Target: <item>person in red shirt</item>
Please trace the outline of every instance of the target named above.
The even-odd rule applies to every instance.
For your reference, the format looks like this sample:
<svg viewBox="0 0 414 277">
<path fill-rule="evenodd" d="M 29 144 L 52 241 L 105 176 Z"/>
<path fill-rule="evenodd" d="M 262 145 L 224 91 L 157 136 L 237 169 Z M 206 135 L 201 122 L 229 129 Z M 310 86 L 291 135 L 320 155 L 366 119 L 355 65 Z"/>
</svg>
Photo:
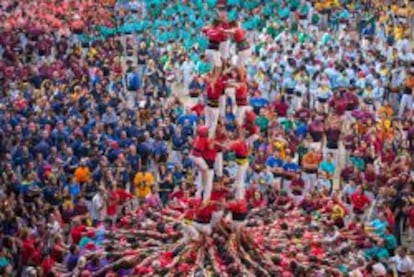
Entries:
<svg viewBox="0 0 414 277">
<path fill-rule="evenodd" d="M 198 117 L 200 117 L 204 114 L 205 108 L 205 104 L 204 106 L 203 99 L 201 98 L 199 98 L 197 102 L 198 103 L 194 103 L 196 104 L 192 106 L 190 110 L 191 112 L 195 112 Z"/>
<path fill-rule="evenodd" d="M 218 75 L 218 71 L 222 66 L 222 62 L 220 50 L 220 44 L 228 39 L 228 38 L 222 25 L 220 20 L 215 19 L 211 26 L 205 27 L 201 30 L 207 37 L 209 41 L 208 47 L 206 51 L 206 55 L 209 59 L 214 65 L 214 72 L 217 77 Z"/>
<path fill-rule="evenodd" d="M 203 201 L 206 202 L 210 200 L 210 198 L 212 190 L 214 177 L 214 167 L 217 155 L 217 151 L 215 141 L 213 140 L 209 140 L 207 147 L 203 152 L 203 157 L 207 165 L 208 165 L 207 178 L 205 182 L 205 185 L 203 189 Z"/>
<path fill-rule="evenodd" d="M 72 224 L 71 235 L 72 243 L 76 244 L 80 243 L 79 242 L 85 233 L 86 235 L 87 230 L 86 226 L 82 224 L 81 223 L 79 219 L 73 219 Z"/>
<path fill-rule="evenodd" d="M 252 147 L 254 142 L 259 138 L 259 129 L 257 125 L 255 123 L 256 119 L 256 115 L 253 110 L 250 110 L 246 111 L 243 123 L 243 129 L 245 129 L 247 133 L 247 137 L 246 141 L 249 146 Z"/>
<path fill-rule="evenodd" d="M 245 198 L 244 198 L 236 200 L 232 201 L 231 201 L 227 203 L 227 209 L 231 212 L 232 218 L 232 227 L 235 232 L 240 232 L 240 231 L 245 224 L 248 212 L 248 204 Z"/>
<path fill-rule="evenodd" d="M 203 125 L 197 128 L 197 133 L 192 145 L 193 145 L 190 157 L 194 163 L 198 172 L 197 171 L 197 176 L 196 183 L 198 188 L 196 194 L 197 197 L 201 197 L 202 192 L 201 188 L 204 188 L 205 182 L 208 176 L 208 165 L 203 157 L 203 153 L 207 147 L 209 143 L 208 136 L 208 132 L 209 130 L 207 126 Z"/>
<path fill-rule="evenodd" d="M 227 31 L 228 32 L 233 36 L 232 38 L 236 45 L 237 54 L 236 65 L 238 69 L 240 75 L 244 75 L 245 70 L 245 66 L 246 60 L 250 57 L 251 53 L 251 48 L 249 43 L 247 40 L 246 35 L 246 31 L 242 29 L 238 21 L 234 21 L 230 23 L 231 30 Z"/>
<path fill-rule="evenodd" d="M 233 87 L 235 90 L 235 99 L 237 108 L 236 111 L 236 121 L 238 125 L 242 125 L 243 123 L 246 111 L 249 109 L 248 102 L 248 87 L 246 81 L 242 80 L 239 76 L 239 81 L 227 85 L 227 87 Z"/>
<path fill-rule="evenodd" d="M 221 221 L 224 212 L 222 208 L 223 204 L 225 201 L 228 194 L 228 192 L 223 186 L 221 182 L 215 182 L 213 185 L 213 190 L 211 194 L 210 200 L 215 206 L 215 211 L 213 212 L 212 219 L 211 223 L 213 228 Z"/>
<path fill-rule="evenodd" d="M 216 209 L 215 204 L 212 202 L 203 202 L 202 204 L 195 209 L 195 213 L 194 220 L 192 224 L 199 232 L 207 236 L 208 236 L 212 233 L 212 229 L 211 224 L 212 216 Z"/>
<path fill-rule="evenodd" d="M 27 265 L 31 257 L 34 252 L 35 248 L 35 240 L 30 237 L 27 233 L 24 233 L 22 239 L 21 258 L 22 265 L 25 266 Z"/>
<path fill-rule="evenodd" d="M 205 114 L 205 118 L 206 124 L 209 129 L 209 138 L 213 137 L 216 131 L 218 121 L 219 117 L 219 100 L 220 96 L 224 93 L 225 87 L 222 77 L 216 78 L 211 78 L 207 86 L 207 105 Z"/>
<path fill-rule="evenodd" d="M 224 12 L 218 15 L 221 17 L 219 18 L 220 22 L 220 27 L 222 28 L 223 32 L 226 36 L 226 39 L 220 43 L 219 48 L 219 50 L 222 61 L 226 62 L 229 59 L 230 55 L 230 44 L 231 42 L 228 36 L 228 30 L 232 29 L 231 28 L 231 26 L 228 21 L 226 12 Z"/>
<path fill-rule="evenodd" d="M 370 200 L 364 193 L 364 191 L 362 187 L 358 187 L 354 193 L 352 194 L 351 195 L 351 205 L 352 203 L 354 213 L 358 214 L 362 214 L 364 213 L 366 208 L 369 206 L 371 201 Z"/>
<path fill-rule="evenodd" d="M 215 136 L 214 138 L 217 143 L 215 144 L 217 153 L 214 167 L 215 169 L 215 175 L 219 178 L 220 182 L 223 176 L 223 149 L 222 145 L 226 142 L 227 138 L 224 125 L 220 122 L 219 121 L 216 131 Z"/>
<path fill-rule="evenodd" d="M 236 157 L 236 161 L 238 165 L 238 169 L 234 183 L 235 191 L 235 199 L 245 199 L 245 183 L 244 183 L 246 172 L 249 166 L 249 162 L 248 158 L 249 154 L 249 148 L 247 144 L 246 139 L 245 132 L 239 128 L 238 133 L 238 138 L 232 142 L 229 147 L 229 150 L 234 152 Z"/>
<path fill-rule="evenodd" d="M 113 186 L 108 193 L 109 193 L 109 197 L 107 207 L 107 216 L 112 219 L 113 223 L 115 224 L 118 207 L 118 203 L 120 202 L 120 199 L 117 191 L 115 186 Z"/>
</svg>

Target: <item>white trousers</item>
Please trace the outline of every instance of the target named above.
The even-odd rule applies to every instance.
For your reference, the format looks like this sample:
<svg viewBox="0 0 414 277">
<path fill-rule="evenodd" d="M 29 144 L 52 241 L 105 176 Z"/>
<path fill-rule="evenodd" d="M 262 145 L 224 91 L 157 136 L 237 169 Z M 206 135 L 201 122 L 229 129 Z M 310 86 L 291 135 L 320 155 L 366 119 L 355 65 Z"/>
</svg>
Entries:
<svg viewBox="0 0 414 277">
<path fill-rule="evenodd" d="M 246 142 L 249 147 L 253 147 L 254 142 L 259 138 L 259 135 L 258 134 L 254 134 L 250 136 L 246 139 Z"/>
<path fill-rule="evenodd" d="M 248 169 L 249 164 L 248 162 L 244 164 L 239 164 L 235 180 L 235 198 L 239 200 L 242 199 L 244 199 L 245 195 L 245 177 L 247 169 Z"/>
<path fill-rule="evenodd" d="M 237 106 L 236 115 L 236 121 L 239 126 L 242 126 L 244 121 L 246 111 L 250 110 L 250 108 L 247 104 L 246 106 Z"/>
<path fill-rule="evenodd" d="M 208 236 L 212 233 L 212 229 L 211 224 L 202 224 L 197 222 L 193 222 L 192 224 L 195 229 L 200 233 L 205 235 Z"/>
<path fill-rule="evenodd" d="M 203 200 L 206 201 L 210 200 L 212 190 L 213 186 L 214 174 L 214 169 L 209 169 L 207 170 L 205 186 L 203 190 Z"/>
<path fill-rule="evenodd" d="M 220 51 L 209 49 L 206 50 L 206 55 L 208 58 L 210 63 L 211 63 L 216 67 L 221 67 L 222 65 L 221 55 Z"/>
<path fill-rule="evenodd" d="M 317 182 L 317 174 L 315 173 L 311 173 L 303 172 L 302 175 L 302 179 L 304 180 L 305 186 L 305 191 L 306 193 L 312 191 L 313 191 L 316 186 Z"/>
<path fill-rule="evenodd" d="M 226 96 L 230 98 L 231 100 L 232 106 L 232 110 L 233 114 L 235 114 L 237 110 L 237 106 L 235 100 L 236 99 L 235 96 L 235 88 L 226 88 L 225 92 Z"/>
<path fill-rule="evenodd" d="M 413 105 L 412 106 L 413 100 L 413 95 L 403 94 L 401 98 L 400 103 L 399 109 L 398 116 L 401 117 L 403 116 L 404 112 L 406 109 L 411 110 Z"/>
<path fill-rule="evenodd" d="M 196 241 L 200 241 L 201 237 L 200 233 L 195 226 L 193 226 L 194 223 L 189 224 L 191 225 L 185 225 L 185 229 L 184 227 L 183 232 L 184 241 L 187 242 Z"/>
<path fill-rule="evenodd" d="M 221 95 L 219 99 L 219 116 L 224 118 L 226 109 L 226 98 L 227 98 L 226 94 L 222 95 Z"/>
<path fill-rule="evenodd" d="M 236 66 L 239 68 L 241 67 L 245 67 L 246 62 L 249 57 L 251 56 L 251 49 L 249 48 L 238 53 L 236 62 Z"/>
<path fill-rule="evenodd" d="M 310 145 L 310 147 L 316 150 L 317 151 L 323 150 L 322 149 L 322 142 L 311 142 Z"/>
<path fill-rule="evenodd" d="M 222 211 L 215 211 L 214 213 L 213 211 L 212 217 L 211 224 L 213 228 L 220 222 L 223 217 L 224 212 Z"/>
<path fill-rule="evenodd" d="M 208 106 L 207 105 L 205 114 L 206 124 L 209 129 L 209 136 L 210 138 L 214 136 L 216 131 L 219 115 L 219 109 L 215 107 L 212 107 Z"/>
<path fill-rule="evenodd" d="M 218 152 L 216 156 L 214 167 L 215 171 L 215 173 L 218 177 L 222 177 L 223 175 L 223 152 Z"/>
<path fill-rule="evenodd" d="M 196 197 L 201 197 L 201 195 L 208 177 L 208 166 L 204 159 L 202 157 L 198 157 L 191 155 L 190 157 L 191 159 L 194 163 L 196 167 L 197 172 L 196 173 L 197 175 L 195 183 L 197 188 L 196 195 Z"/>
<path fill-rule="evenodd" d="M 220 43 L 219 47 L 220 57 L 226 60 L 230 57 L 230 44 L 231 46 L 230 40 L 226 40 L 226 41 Z"/>
</svg>

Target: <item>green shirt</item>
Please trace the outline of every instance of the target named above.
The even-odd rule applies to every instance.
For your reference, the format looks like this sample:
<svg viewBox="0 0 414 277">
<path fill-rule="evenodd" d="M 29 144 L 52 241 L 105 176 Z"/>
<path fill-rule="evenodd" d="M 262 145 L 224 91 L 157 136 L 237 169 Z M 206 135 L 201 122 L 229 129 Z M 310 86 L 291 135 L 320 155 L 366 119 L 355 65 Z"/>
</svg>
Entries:
<svg viewBox="0 0 414 277">
<path fill-rule="evenodd" d="M 301 5 L 299 9 L 300 14 L 303 15 L 307 15 L 309 12 L 309 6 L 306 2 L 305 4 Z"/>
<path fill-rule="evenodd" d="M 269 119 L 267 117 L 261 116 L 259 116 L 257 117 L 255 122 L 258 127 L 259 125 L 260 131 L 264 132 L 267 131 L 269 123 Z"/>
<path fill-rule="evenodd" d="M 285 132 L 290 132 L 293 128 L 293 122 L 290 120 L 286 120 L 282 122 L 281 123 L 281 124 L 285 130 Z"/>
<path fill-rule="evenodd" d="M 299 43 L 303 44 L 304 43 L 305 43 L 308 38 L 308 35 L 306 33 L 300 32 L 298 34 L 298 39 Z"/>
<path fill-rule="evenodd" d="M 397 248 L 397 242 L 396 238 L 393 234 L 389 234 L 384 236 L 385 246 L 388 250 L 393 250 Z"/>
<path fill-rule="evenodd" d="M 281 19 L 285 19 L 289 17 L 290 11 L 289 7 L 285 7 L 283 8 L 279 8 L 278 11 L 278 15 Z"/>
<path fill-rule="evenodd" d="M 201 75 L 209 73 L 211 70 L 212 72 L 213 67 L 211 63 L 207 63 L 202 61 L 200 61 L 197 66 L 197 70 Z"/>
</svg>

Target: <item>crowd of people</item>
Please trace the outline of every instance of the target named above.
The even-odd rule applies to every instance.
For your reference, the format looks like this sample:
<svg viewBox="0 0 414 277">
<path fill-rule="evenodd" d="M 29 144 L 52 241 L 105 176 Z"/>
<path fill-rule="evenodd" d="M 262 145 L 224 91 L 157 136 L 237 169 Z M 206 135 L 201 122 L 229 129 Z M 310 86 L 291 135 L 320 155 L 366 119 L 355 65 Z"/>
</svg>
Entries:
<svg viewBox="0 0 414 277">
<path fill-rule="evenodd" d="M 0 173 L 0 274 L 6 276 L 387 276 L 412 276 L 414 268 L 410 255 L 414 250 L 414 132 L 413 51 L 410 33 L 411 9 L 407 1 L 270 1 L 248 0 L 168 1 L 164 0 L 124 1 L 8 0 L 0 3 L 0 13 L 3 23 L 0 27 Z"/>
</svg>

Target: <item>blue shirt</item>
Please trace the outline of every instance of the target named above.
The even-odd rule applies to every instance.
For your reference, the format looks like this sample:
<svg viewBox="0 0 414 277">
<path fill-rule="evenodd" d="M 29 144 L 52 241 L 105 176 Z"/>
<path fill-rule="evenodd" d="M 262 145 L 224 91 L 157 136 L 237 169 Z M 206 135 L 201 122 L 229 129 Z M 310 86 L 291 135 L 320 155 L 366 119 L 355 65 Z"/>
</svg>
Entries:
<svg viewBox="0 0 414 277">
<path fill-rule="evenodd" d="M 126 81 L 128 90 L 137 90 L 139 89 L 141 85 L 140 80 L 138 74 L 134 72 L 131 72 L 127 74 Z"/>
<path fill-rule="evenodd" d="M 283 167 L 284 171 L 291 172 L 295 172 L 299 170 L 300 169 L 299 165 L 293 162 L 288 162 L 290 163 L 285 163 Z"/>
<path fill-rule="evenodd" d="M 276 158 L 273 156 L 269 157 L 268 157 L 266 161 L 266 166 L 268 166 L 274 168 L 279 167 L 283 167 L 283 160 L 279 158 Z"/>
<path fill-rule="evenodd" d="M 388 225 L 389 224 L 385 221 L 381 221 L 380 219 L 375 219 L 371 222 L 371 226 L 373 227 L 375 233 L 377 233 L 380 237 L 384 236 L 385 230 Z"/>
<path fill-rule="evenodd" d="M 308 131 L 308 127 L 306 123 L 300 122 L 295 131 L 296 138 L 297 137 L 306 137 Z"/>
</svg>

